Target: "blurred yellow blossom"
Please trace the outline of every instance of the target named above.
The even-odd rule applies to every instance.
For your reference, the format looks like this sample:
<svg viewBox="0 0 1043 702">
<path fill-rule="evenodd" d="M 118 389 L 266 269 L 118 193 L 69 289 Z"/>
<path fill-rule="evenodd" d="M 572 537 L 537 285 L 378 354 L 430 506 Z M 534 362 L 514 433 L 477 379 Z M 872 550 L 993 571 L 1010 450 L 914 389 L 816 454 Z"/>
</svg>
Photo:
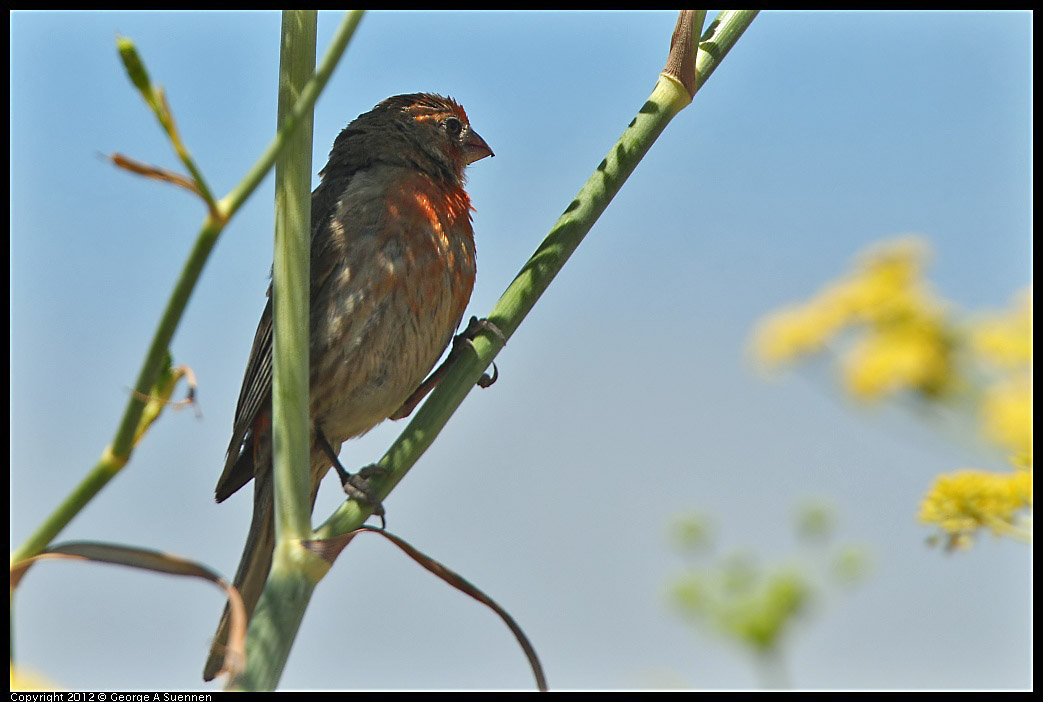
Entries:
<svg viewBox="0 0 1043 702">
<path fill-rule="evenodd" d="M 974 350 L 983 363 L 993 369 L 992 375 L 995 379 L 985 390 L 981 407 L 981 420 L 984 434 L 990 440 L 1015 454 L 1015 461 L 1020 465 L 1031 464 L 1033 448 L 1032 414 L 1033 400 L 1032 379 L 1033 375 L 1032 306 L 1031 288 L 1021 292 L 1009 310 L 987 316 L 972 326 L 971 335 Z"/>
<path fill-rule="evenodd" d="M 787 307 L 765 318 L 758 326 L 753 345 L 756 356 L 767 365 L 777 365 L 824 349 L 827 343 L 845 329 L 856 328 L 861 332 L 843 358 L 843 371 L 846 385 L 856 398 L 869 400 L 908 388 L 933 396 L 947 390 L 952 376 L 950 331 L 947 327 L 944 306 L 934 298 L 921 279 L 922 268 L 928 253 L 927 243 L 917 237 L 902 237 L 872 247 L 857 257 L 855 268 L 847 277 L 829 285 L 806 303 Z"/>
<path fill-rule="evenodd" d="M 981 409 L 983 428 L 986 436 L 995 443 L 1021 456 L 1032 454 L 1033 444 L 1032 411 L 1033 396 L 1031 374 L 1023 373 L 1005 379 L 994 384 L 987 389 Z"/>
<path fill-rule="evenodd" d="M 952 375 L 949 347 L 944 338 L 944 330 L 931 324 L 905 323 L 869 332 L 857 341 L 845 358 L 843 364 L 844 378 L 849 391 L 859 399 L 874 399 L 905 388 L 915 389 L 928 396 L 938 395 L 948 388 Z"/>
<path fill-rule="evenodd" d="M 54 683 L 40 675 L 34 671 L 21 667 L 17 667 L 12 663 L 10 666 L 10 689 L 13 691 L 37 691 L 52 692 L 58 689 Z M 16 699 L 16 695 L 12 695 L 12 699 Z"/>
<path fill-rule="evenodd" d="M 1032 287 L 1020 292 L 1010 308 L 968 321 L 958 320 L 950 305 L 933 295 L 922 274 L 930 249 L 923 239 L 909 236 L 882 242 L 859 254 L 851 271 L 804 302 L 790 305 L 760 321 L 753 337 L 753 350 L 759 362 L 772 367 L 828 350 L 837 353 L 845 389 L 859 400 L 877 400 L 910 391 L 929 403 L 952 399 L 950 406 L 976 411 L 984 438 L 1010 452 L 1014 473 L 992 473 L 971 470 L 940 476 L 923 502 L 920 520 L 936 524 L 945 532 L 948 549 L 969 547 L 978 528 L 1028 538 L 1028 531 L 1013 521 L 1015 511 L 1031 508 L 1033 450 L 1032 411 L 1033 344 Z"/>
<path fill-rule="evenodd" d="M 933 307 L 931 296 L 924 286 L 922 280 L 922 270 L 929 253 L 929 247 L 923 239 L 913 236 L 906 236 L 875 244 L 857 256 L 855 269 L 847 278 L 846 286 L 853 307 L 860 321 L 888 322 L 894 319 L 919 314 L 920 310 Z"/>
<path fill-rule="evenodd" d="M 758 331 L 755 344 L 759 357 L 768 364 L 779 364 L 793 359 L 803 354 L 820 351 L 828 339 L 846 320 L 838 317 L 828 306 L 810 304 L 803 306 L 791 306 L 777 312 L 762 322 Z"/>
<path fill-rule="evenodd" d="M 987 527 L 995 533 L 1028 537 L 1022 525 L 1015 521 L 1018 511 L 1032 507 L 1032 471 L 1020 470 L 1002 474 L 976 470 L 963 470 L 938 476 L 922 503 L 919 517 L 922 522 L 938 525 L 950 538 L 950 547 L 967 547 L 974 532 Z"/>
<path fill-rule="evenodd" d="M 1032 336 L 1033 318 L 1032 292 L 1030 287 L 1020 293 L 1012 310 L 1003 312 L 985 317 L 976 324 L 972 332 L 974 349 L 982 358 L 1000 367 L 1030 366 L 1032 362 L 1033 342 Z"/>
</svg>

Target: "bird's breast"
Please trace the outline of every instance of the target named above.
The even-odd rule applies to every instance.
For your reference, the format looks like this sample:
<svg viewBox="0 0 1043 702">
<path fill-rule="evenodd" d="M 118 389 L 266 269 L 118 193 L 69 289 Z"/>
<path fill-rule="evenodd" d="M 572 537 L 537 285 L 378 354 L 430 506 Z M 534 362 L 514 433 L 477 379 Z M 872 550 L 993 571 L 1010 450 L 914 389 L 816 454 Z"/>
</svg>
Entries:
<svg viewBox="0 0 1043 702">
<path fill-rule="evenodd" d="M 418 174 L 394 179 L 383 186 L 363 179 L 345 192 L 333 214 L 328 236 L 337 240 L 332 246 L 313 246 L 313 252 L 330 250 L 337 258 L 313 296 L 311 371 L 312 414 L 332 441 L 341 441 L 369 430 L 399 408 L 433 368 L 458 327 L 473 288 L 476 269 L 469 200 L 462 188 L 447 189 Z M 324 235 L 321 226 L 315 236 Z"/>
</svg>

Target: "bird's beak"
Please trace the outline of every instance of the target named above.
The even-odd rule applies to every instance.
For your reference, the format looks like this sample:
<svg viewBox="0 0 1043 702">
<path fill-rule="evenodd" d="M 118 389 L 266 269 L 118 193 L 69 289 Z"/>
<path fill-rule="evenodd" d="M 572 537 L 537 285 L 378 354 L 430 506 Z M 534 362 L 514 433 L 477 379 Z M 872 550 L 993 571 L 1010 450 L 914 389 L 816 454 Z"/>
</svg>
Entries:
<svg viewBox="0 0 1043 702">
<path fill-rule="evenodd" d="M 488 156 L 494 156 L 494 153 L 481 136 L 473 130 L 469 130 L 463 142 L 463 151 L 465 160 L 468 165 Z"/>
</svg>

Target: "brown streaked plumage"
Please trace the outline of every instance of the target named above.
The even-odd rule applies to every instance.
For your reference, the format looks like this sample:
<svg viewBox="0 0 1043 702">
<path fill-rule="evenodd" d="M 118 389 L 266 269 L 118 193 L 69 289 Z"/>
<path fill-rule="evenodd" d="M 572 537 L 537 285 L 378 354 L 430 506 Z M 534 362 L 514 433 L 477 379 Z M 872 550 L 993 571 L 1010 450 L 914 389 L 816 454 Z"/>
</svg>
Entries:
<svg viewBox="0 0 1043 702">
<path fill-rule="evenodd" d="M 312 199 L 310 322 L 310 392 L 312 501 L 331 463 L 314 439 L 319 426 L 336 452 L 343 441 L 361 435 L 396 412 L 430 372 L 460 324 L 473 287 L 476 269 L 470 200 L 464 188 L 464 167 L 493 153 L 483 139 L 471 129 L 465 110 L 452 99 L 428 93 L 392 96 L 350 123 L 337 137 Z M 253 519 L 235 581 L 251 616 L 270 570 L 274 540 L 271 474 L 272 303 L 270 298 L 262 314 L 244 376 L 223 471 L 216 488 L 217 501 L 221 502 L 255 478 Z M 227 610 L 219 625 L 204 672 L 205 681 L 220 673 L 228 622 Z"/>
</svg>

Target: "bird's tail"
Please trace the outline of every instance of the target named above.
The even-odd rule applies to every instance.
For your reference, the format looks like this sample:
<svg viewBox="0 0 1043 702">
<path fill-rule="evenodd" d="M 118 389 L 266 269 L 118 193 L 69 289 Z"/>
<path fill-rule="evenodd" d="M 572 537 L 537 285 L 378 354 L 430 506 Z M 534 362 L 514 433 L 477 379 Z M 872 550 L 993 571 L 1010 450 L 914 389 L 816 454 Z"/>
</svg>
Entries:
<svg viewBox="0 0 1043 702">
<path fill-rule="evenodd" d="M 275 543 L 274 522 L 274 501 L 270 434 L 262 434 L 256 437 L 257 445 L 251 443 L 244 451 L 251 451 L 252 468 L 244 465 L 244 469 L 254 474 L 254 502 L 253 515 L 242 557 L 233 582 L 243 600 L 248 621 L 252 616 L 266 584 L 272 562 Z M 222 672 L 230 625 L 230 609 L 226 605 L 213 640 L 203 674 L 204 681 L 210 681 Z M 311 491 L 310 503 L 313 510 L 321 478 L 327 473 L 331 466 L 329 455 L 313 441 L 310 452 Z M 334 455 L 338 454 L 342 443 L 337 442 L 331 446 Z"/>
<path fill-rule="evenodd" d="M 271 565 L 274 547 L 274 517 L 271 473 L 270 468 L 266 475 L 258 475 L 254 482 L 254 504 L 253 515 L 242 557 L 234 579 L 234 584 L 243 599 L 248 620 L 252 615 L 266 583 Z M 214 637 L 204 669 L 203 680 L 209 681 L 215 678 L 223 669 L 230 622 L 230 609 L 226 605 Z"/>
</svg>

